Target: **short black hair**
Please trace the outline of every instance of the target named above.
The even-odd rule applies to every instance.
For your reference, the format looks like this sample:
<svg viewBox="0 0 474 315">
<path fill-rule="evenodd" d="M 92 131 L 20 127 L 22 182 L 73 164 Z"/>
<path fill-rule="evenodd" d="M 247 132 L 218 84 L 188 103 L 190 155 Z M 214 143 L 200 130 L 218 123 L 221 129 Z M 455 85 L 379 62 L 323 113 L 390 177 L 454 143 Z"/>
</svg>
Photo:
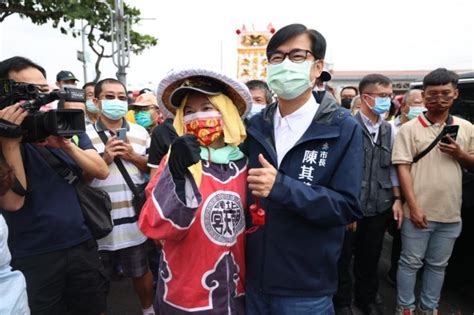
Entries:
<svg viewBox="0 0 474 315">
<path fill-rule="evenodd" d="M 100 95 L 102 91 L 102 88 L 104 84 L 118 84 L 122 85 L 124 89 L 126 94 L 127 94 L 127 90 L 125 85 L 120 81 L 116 79 L 112 78 L 106 78 L 96 83 L 94 90 L 94 94 L 95 98 L 98 98 Z"/>
<path fill-rule="evenodd" d="M 15 56 L 4 60 L 0 62 L 0 79 L 9 79 L 9 73 L 13 71 L 14 72 L 19 72 L 28 68 L 34 68 L 41 72 L 46 79 L 46 72 L 44 68 L 24 57 L 19 56 Z"/>
<path fill-rule="evenodd" d="M 260 89 L 264 91 L 265 93 L 265 99 L 267 104 L 271 104 L 272 102 L 272 93 L 268 85 L 265 81 L 259 80 L 251 80 L 246 83 L 246 84 L 249 89 L 249 90 Z"/>
<path fill-rule="evenodd" d="M 271 38 L 268 44 L 266 52 L 267 58 L 273 52 L 281 45 L 287 41 L 302 34 L 307 34 L 311 41 L 311 51 L 315 59 L 324 59 L 326 51 L 326 41 L 323 35 L 317 31 L 313 29 L 308 29 L 305 25 L 301 24 L 291 24 L 282 28 L 275 33 Z"/>
<path fill-rule="evenodd" d="M 84 90 L 88 87 L 95 87 L 96 83 L 94 82 L 87 82 L 87 83 L 83 85 L 82 89 Z"/>
<path fill-rule="evenodd" d="M 358 95 L 359 94 L 358 89 L 354 86 L 346 86 L 342 88 L 340 92 L 340 95 L 342 95 L 342 92 L 347 89 L 351 89 L 355 91 L 356 95 Z"/>
<path fill-rule="evenodd" d="M 387 77 L 381 74 L 371 74 L 364 76 L 360 82 L 359 83 L 359 90 L 362 95 L 363 93 L 368 86 L 373 85 L 378 85 L 387 86 L 392 84 L 392 81 Z"/>
<path fill-rule="evenodd" d="M 432 71 L 426 75 L 423 79 L 423 90 L 424 90 L 429 86 L 436 86 L 445 85 L 450 83 L 452 84 L 454 88 L 456 88 L 458 83 L 459 77 L 455 72 L 448 70 L 445 68 L 439 68 L 437 69 Z"/>
</svg>

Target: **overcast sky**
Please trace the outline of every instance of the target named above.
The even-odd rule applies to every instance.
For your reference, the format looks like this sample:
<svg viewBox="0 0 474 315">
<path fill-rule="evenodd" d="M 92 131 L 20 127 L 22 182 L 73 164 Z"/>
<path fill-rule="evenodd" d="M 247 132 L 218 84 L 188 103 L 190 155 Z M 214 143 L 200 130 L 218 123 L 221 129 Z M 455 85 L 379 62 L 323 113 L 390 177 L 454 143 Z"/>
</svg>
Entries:
<svg viewBox="0 0 474 315">
<path fill-rule="evenodd" d="M 148 86 L 154 88 L 164 74 L 172 68 L 201 67 L 222 71 L 232 76 L 236 75 L 237 36 L 235 30 L 245 24 L 247 29 L 264 30 L 270 21 L 276 29 L 291 23 L 302 23 L 321 32 L 326 38 L 328 45 L 326 59 L 334 64 L 334 70 L 429 70 L 439 67 L 454 69 L 474 69 L 474 0 L 428 1 L 405 0 L 393 1 L 369 0 L 345 1 L 341 0 L 321 1 L 316 0 L 268 1 L 249 0 L 231 1 L 202 0 L 190 1 L 125 0 L 141 10 L 144 19 L 136 30 L 158 37 L 159 42 L 157 46 L 138 56 L 133 55 L 128 69 L 127 83 L 133 88 Z M 28 57 L 45 67 L 48 73 L 48 81 L 54 83 L 57 71 L 70 69 L 82 82 L 83 76 L 82 64 L 76 58 L 76 51 L 81 49 L 81 39 L 64 35 L 49 25 L 37 26 L 16 16 L 10 16 L 4 23 L 0 23 L 0 59 L 21 55 Z M 103 63 L 103 77 L 114 77 L 116 70 L 109 60 Z M 88 73 L 89 79 L 93 79 L 93 66 L 91 62 Z"/>
</svg>

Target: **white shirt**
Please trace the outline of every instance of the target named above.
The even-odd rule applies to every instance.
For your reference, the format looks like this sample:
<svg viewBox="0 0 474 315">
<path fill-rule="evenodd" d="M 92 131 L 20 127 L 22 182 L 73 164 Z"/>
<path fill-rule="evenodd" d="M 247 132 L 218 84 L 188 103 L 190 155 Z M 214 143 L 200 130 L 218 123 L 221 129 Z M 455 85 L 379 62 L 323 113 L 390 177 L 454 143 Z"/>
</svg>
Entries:
<svg viewBox="0 0 474 315">
<path fill-rule="evenodd" d="M 399 116 L 388 122 L 391 124 L 393 132 L 396 135 L 398 132 L 402 124 L 400 120 L 400 116 Z"/>
<path fill-rule="evenodd" d="M 365 116 L 361 110 L 360 113 L 363 122 L 365 126 L 368 131 L 372 136 L 373 144 L 377 142 L 380 127 L 382 123 L 383 119 L 383 118 L 379 116 L 379 119 L 374 124 L 366 115 Z M 393 137 L 392 139 L 392 147 L 393 145 Z"/>
<path fill-rule="evenodd" d="M 311 124 L 318 109 L 319 105 L 312 95 L 304 105 L 294 112 L 282 118 L 279 107 L 281 105 L 279 104 L 274 116 L 274 129 L 276 150 L 278 162 L 278 167 L 280 166 L 281 162 L 286 154 L 296 143 L 300 139 Z"/>
</svg>

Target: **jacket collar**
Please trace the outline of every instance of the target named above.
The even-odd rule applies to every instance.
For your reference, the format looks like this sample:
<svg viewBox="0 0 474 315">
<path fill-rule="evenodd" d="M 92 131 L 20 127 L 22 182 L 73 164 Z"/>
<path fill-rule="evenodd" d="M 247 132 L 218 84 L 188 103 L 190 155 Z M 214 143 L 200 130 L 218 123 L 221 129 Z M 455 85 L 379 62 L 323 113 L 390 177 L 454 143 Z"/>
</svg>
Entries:
<svg viewBox="0 0 474 315">
<path fill-rule="evenodd" d="M 380 123 L 379 127 L 379 131 L 378 142 L 380 141 L 387 132 L 391 132 L 391 127 L 389 123 L 384 120 L 380 118 L 380 120 L 376 123 Z M 361 127 L 364 135 L 371 140 L 371 141 L 374 145 L 372 137 L 367 129 L 367 128 L 363 120 L 362 113 L 359 111 L 354 117 Z"/>
<path fill-rule="evenodd" d="M 312 140 L 336 138 L 340 136 L 340 128 L 335 124 L 333 119 L 343 119 L 350 114 L 346 111 L 342 111 L 333 96 L 329 93 L 325 93 L 321 101 L 319 108 L 314 117 L 312 123 L 295 145 L 296 146 L 304 142 Z M 278 103 L 276 102 L 266 107 L 262 112 L 261 120 L 256 123 L 256 120 L 252 119 L 249 124 L 248 131 L 268 152 L 273 160 L 275 166 L 277 165 L 276 156 L 274 130 L 273 118 L 277 109 Z M 313 91 L 313 96 L 318 100 L 317 94 Z M 259 116 L 254 117 L 258 120 Z"/>
<path fill-rule="evenodd" d="M 337 103 L 333 96 L 329 93 L 325 93 L 320 103 L 320 105 L 314 117 L 313 122 L 320 124 L 330 124 L 334 114 L 340 106 Z M 273 124 L 273 118 L 278 105 L 279 103 L 275 102 L 265 108 L 262 112 L 263 119 L 266 123 Z M 313 96 L 317 102 L 319 98 L 316 92 L 313 91 Z"/>
</svg>

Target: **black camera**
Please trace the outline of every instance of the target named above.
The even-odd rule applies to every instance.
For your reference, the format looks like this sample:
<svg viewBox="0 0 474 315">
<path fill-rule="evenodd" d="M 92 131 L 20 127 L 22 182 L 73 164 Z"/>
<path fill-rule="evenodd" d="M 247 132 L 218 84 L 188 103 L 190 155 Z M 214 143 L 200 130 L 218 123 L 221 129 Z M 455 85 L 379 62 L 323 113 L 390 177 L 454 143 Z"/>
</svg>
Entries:
<svg viewBox="0 0 474 315">
<path fill-rule="evenodd" d="M 85 132 L 85 125 L 84 112 L 79 109 L 63 109 L 51 110 L 46 112 L 38 111 L 42 106 L 56 100 L 62 100 L 66 102 L 85 102 L 85 94 L 82 89 L 66 88 L 48 93 L 44 93 L 40 92 L 37 86 L 33 84 L 20 83 L 10 80 L 0 81 L 0 109 L 14 104 L 20 101 L 24 101 L 21 106 L 29 112 L 20 127 L 4 121 L 0 121 L 0 135 L 6 137 L 23 136 L 23 142 L 35 142 L 43 140 L 51 135 L 70 137 Z"/>
</svg>

